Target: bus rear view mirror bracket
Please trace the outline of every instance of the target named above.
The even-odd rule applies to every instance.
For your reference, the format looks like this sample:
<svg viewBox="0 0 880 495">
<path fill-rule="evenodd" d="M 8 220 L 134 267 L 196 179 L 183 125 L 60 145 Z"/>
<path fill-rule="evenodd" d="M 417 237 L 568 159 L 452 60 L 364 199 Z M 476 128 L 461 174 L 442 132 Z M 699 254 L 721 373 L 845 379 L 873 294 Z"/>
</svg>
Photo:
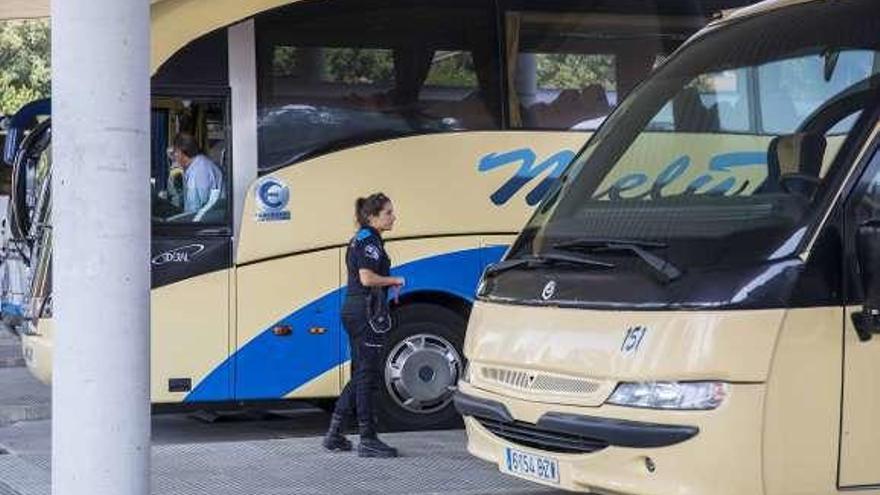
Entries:
<svg viewBox="0 0 880 495">
<path fill-rule="evenodd" d="M 853 323 L 860 340 L 864 342 L 871 340 L 874 334 L 880 334 L 880 219 L 873 219 L 860 225 L 857 231 L 856 240 L 856 251 L 860 275 L 865 298 L 862 310 L 851 315 Z"/>
</svg>

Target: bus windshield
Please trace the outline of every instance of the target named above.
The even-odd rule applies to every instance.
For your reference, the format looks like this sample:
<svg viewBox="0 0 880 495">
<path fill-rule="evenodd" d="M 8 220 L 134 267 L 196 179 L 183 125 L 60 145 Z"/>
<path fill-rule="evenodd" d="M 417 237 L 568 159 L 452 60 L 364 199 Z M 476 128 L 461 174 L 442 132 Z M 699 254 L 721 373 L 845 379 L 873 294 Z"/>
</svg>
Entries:
<svg viewBox="0 0 880 495">
<path fill-rule="evenodd" d="M 663 276 L 672 280 L 691 268 L 730 267 L 792 257 L 798 253 L 842 174 L 835 158 L 854 144 L 874 102 L 880 82 L 880 23 L 876 4 L 836 12 L 834 4 L 814 2 L 776 14 L 742 19 L 711 30 L 669 59 L 617 109 L 570 167 L 555 191 L 551 191 L 512 249 L 508 260 L 563 254 L 627 267 L 627 262 L 614 261 L 615 253 L 628 260 L 636 255 L 668 270 Z"/>
</svg>

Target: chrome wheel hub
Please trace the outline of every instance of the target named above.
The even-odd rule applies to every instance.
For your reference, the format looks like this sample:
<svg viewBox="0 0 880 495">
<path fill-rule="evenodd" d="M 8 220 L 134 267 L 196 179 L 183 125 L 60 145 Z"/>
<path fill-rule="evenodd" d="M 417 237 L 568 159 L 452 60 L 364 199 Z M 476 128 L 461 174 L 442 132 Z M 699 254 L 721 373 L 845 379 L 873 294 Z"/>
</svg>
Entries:
<svg viewBox="0 0 880 495">
<path fill-rule="evenodd" d="M 407 411 L 423 414 L 430 414 L 447 406 L 451 401 L 462 366 L 462 360 L 457 350 L 449 341 L 436 335 L 426 334 L 419 334 L 408 337 L 394 346 L 389 354 L 385 364 L 385 382 L 387 390 L 396 403 Z"/>
</svg>

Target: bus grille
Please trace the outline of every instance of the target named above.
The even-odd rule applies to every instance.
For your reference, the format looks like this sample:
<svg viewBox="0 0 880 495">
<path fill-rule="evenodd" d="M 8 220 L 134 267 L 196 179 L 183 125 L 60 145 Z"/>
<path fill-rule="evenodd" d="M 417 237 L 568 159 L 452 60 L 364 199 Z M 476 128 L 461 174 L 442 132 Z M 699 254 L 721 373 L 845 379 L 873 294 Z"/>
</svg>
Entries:
<svg viewBox="0 0 880 495">
<path fill-rule="evenodd" d="M 515 444 L 525 447 L 533 448 L 549 452 L 574 454 L 591 453 L 607 448 L 608 443 L 603 440 L 575 435 L 568 433 L 563 433 L 546 430 L 534 425 L 517 421 L 511 423 L 507 423 L 480 417 L 474 417 L 478 422 L 492 434 Z"/>
<path fill-rule="evenodd" d="M 501 368 L 491 367 L 481 367 L 481 375 L 484 380 L 506 387 L 526 391 L 572 395 L 578 395 L 582 396 L 592 394 L 599 390 L 600 383 L 582 378 L 569 377 Z"/>
</svg>

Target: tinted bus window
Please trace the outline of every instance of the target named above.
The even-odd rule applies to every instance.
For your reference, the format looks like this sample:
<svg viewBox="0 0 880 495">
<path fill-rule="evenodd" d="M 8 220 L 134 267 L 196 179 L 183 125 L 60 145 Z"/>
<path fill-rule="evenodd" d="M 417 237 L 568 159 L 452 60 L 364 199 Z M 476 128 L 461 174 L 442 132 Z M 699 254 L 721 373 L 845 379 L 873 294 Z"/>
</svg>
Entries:
<svg viewBox="0 0 880 495">
<path fill-rule="evenodd" d="M 658 16 L 564 12 L 508 12 L 505 17 L 505 37 L 507 56 L 510 122 L 514 128 L 595 130 L 623 96 L 640 82 L 661 59 L 685 39 L 686 35 L 701 24 L 701 19 L 685 17 L 675 19 Z"/>
<path fill-rule="evenodd" d="M 258 17 L 259 137 L 260 170 L 266 171 L 334 150 L 407 135 L 498 128 L 500 120 L 499 75 L 493 11 L 481 2 L 468 2 L 465 6 L 420 4 L 390 5 L 373 2 L 336 2 L 296 5 Z"/>
<path fill-rule="evenodd" d="M 754 69 L 736 69 L 701 75 L 688 83 L 677 96 L 665 105 L 649 123 L 648 128 L 653 131 L 713 132 L 748 133 L 755 129 L 753 87 L 750 83 Z"/>
<path fill-rule="evenodd" d="M 758 86 L 760 90 L 761 118 L 764 133 L 773 134 L 791 132 L 831 96 L 839 93 L 853 84 L 877 72 L 880 67 L 875 60 L 875 53 L 867 50 L 847 50 L 838 52 L 828 57 L 821 55 L 776 61 L 761 66 L 758 70 Z M 815 76 L 811 84 L 790 84 L 794 77 L 802 74 L 810 74 Z M 845 132 L 847 129 L 834 129 L 835 133 Z M 846 121 L 852 126 L 853 119 Z"/>
<path fill-rule="evenodd" d="M 155 97 L 152 104 L 151 117 L 152 151 L 151 160 L 152 221 L 154 225 L 191 223 L 223 225 L 228 223 L 229 190 L 231 174 L 227 140 L 226 105 L 223 99 Z M 192 157 L 186 157 L 174 152 L 175 137 L 181 133 L 191 135 L 197 144 Z"/>
<path fill-rule="evenodd" d="M 742 133 L 769 136 L 792 133 L 824 102 L 831 96 L 877 72 L 880 66 L 876 63 L 874 53 L 866 50 L 848 50 L 838 52 L 829 58 L 822 54 L 773 61 L 751 68 L 727 69 L 693 78 L 649 123 L 649 130 L 715 133 Z M 846 134 L 859 114 L 854 114 L 829 130 L 828 135 Z M 808 85 L 800 81 L 806 76 L 813 77 Z"/>
</svg>

